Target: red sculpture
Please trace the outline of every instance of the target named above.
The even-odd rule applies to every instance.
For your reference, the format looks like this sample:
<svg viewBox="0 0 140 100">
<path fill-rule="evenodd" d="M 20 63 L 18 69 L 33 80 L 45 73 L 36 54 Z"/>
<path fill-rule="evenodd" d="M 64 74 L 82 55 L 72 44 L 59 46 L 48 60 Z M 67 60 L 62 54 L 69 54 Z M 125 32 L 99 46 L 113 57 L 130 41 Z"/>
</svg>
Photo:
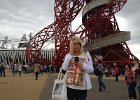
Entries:
<svg viewBox="0 0 140 100">
<path fill-rule="evenodd" d="M 37 60 L 44 64 L 48 63 L 52 63 L 58 66 L 62 64 L 65 55 L 69 50 L 69 41 L 74 34 L 79 34 L 81 38 L 85 43 L 85 48 L 89 50 L 94 58 L 100 59 L 96 55 L 101 55 L 102 56 L 101 60 L 102 60 L 104 64 L 109 65 L 107 64 L 117 63 L 120 65 L 125 65 L 126 63 L 130 63 L 131 59 L 137 58 L 131 53 L 125 41 L 120 41 L 124 39 L 117 40 L 113 42 L 107 42 L 108 39 L 114 39 L 117 33 L 117 37 L 121 37 L 121 35 L 126 33 L 126 36 L 128 36 L 127 32 L 121 32 L 119 28 L 115 17 L 114 14 L 120 10 L 124 5 L 127 1 L 128 0 L 55 0 L 55 4 L 54 8 L 55 14 L 55 22 L 50 25 L 46 27 L 37 33 L 30 41 L 27 49 L 26 50 L 28 61 L 33 61 Z M 52 61 L 45 59 L 44 58 L 41 54 L 41 49 L 45 42 L 50 40 L 50 39 L 54 38 L 55 40 L 55 54 Z M 82 18 L 82 22 L 83 24 L 79 26 L 75 32 L 74 33 L 71 29 L 71 23 L 79 13 L 83 7 Z M 102 45 L 101 40 L 104 44 Z M 86 4 L 85 6 L 83 5 Z"/>
</svg>

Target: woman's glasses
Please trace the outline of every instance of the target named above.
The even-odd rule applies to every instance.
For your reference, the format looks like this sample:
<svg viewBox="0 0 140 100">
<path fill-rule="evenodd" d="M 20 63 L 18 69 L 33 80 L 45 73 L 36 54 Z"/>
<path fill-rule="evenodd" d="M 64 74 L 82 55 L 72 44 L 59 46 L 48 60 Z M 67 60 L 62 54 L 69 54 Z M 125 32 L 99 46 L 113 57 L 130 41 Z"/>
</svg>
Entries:
<svg viewBox="0 0 140 100">
<path fill-rule="evenodd" d="M 79 42 L 75 43 L 73 43 L 74 46 L 79 45 L 81 46 L 81 43 Z"/>
</svg>

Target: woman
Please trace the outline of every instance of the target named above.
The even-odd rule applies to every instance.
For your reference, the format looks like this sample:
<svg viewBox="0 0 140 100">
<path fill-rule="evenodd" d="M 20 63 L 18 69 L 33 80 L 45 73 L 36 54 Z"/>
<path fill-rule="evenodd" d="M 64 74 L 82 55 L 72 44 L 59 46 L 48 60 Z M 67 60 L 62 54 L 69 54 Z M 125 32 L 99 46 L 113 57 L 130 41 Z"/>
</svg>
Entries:
<svg viewBox="0 0 140 100">
<path fill-rule="evenodd" d="M 135 97 L 132 92 L 133 92 L 133 73 L 131 69 L 131 64 L 127 64 L 126 66 L 125 75 L 125 80 L 128 87 L 128 99 L 130 99 L 135 98 Z M 133 96 L 134 96 L 134 97 L 133 98 Z"/>
<path fill-rule="evenodd" d="M 140 64 L 138 68 L 138 69 L 135 70 L 136 74 L 136 83 L 138 91 L 139 98 L 138 99 L 140 100 Z"/>
<path fill-rule="evenodd" d="M 136 86 L 138 90 L 139 99 L 138 97 L 139 100 L 140 100 L 140 65 L 138 59 L 134 59 L 133 61 L 134 67 L 133 71 L 134 71 L 135 80 Z"/>
<path fill-rule="evenodd" d="M 64 61 L 62 65 L 62 69 L 66 71 L 67 71 L 65 75 L 66 79 L 67 89 L 67 94 L 68 100 L 86 100 L 87 94 L 87 90 L 91 89 L 92 87 L 90 79 L 89 73 L 92 73 L 94 69 L 93 68 L 92 60 L 90 55 L 89 52 L 86 52 L 86 53 L 83 51 L 82 42 L 79 37 L 73 37 L 70 42 L 70 51 L 65 57 Z"/>
<path fill-rule="evenodd" d="M 139 69 L 139 64 L 137 59 L 134 59 L 132 63 L 133 63 L 132 71 L 133 73 L 133 92 L 132 90 L 133 96 L 134 98 L 132 99 L 136 99 L 137 98 L 136 93 L 136 92 L 135 88 L 137 83 L 136 83 L 138 79 L 138 74 L 136 74 L 136 70 Z"/>
</svg>

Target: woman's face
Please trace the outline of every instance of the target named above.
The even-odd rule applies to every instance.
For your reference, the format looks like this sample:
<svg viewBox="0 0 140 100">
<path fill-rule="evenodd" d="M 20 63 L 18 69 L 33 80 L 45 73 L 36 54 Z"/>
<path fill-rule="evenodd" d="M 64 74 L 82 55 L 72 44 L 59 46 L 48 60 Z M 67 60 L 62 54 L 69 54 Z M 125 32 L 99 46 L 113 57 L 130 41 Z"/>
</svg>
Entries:
<svg viewBox="0 0 140 100">
<path fill-rule="evenodd" d="M 73 42 L 73 48 L 74 54 L 76 52 L 80 52 L 81 47 L 81 43 L 79 41 L 75 40 Z"/>
</svg>

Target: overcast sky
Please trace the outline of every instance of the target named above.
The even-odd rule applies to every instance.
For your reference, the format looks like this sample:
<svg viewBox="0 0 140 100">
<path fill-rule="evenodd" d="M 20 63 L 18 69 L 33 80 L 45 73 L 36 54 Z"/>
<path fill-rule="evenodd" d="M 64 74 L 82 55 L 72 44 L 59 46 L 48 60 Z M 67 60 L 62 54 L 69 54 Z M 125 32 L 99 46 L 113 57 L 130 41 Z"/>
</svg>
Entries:
<svg viewBox="0 0 140 100">
<path fill-rule="evenodd" d="M 54 12 L 53 10 L 54 0 L 0 0 L 0 39 L 5 38 L 3 37 L 8 36 L 9 39 L 17 39 L 21 38 L 22 34 L 26 33 L 27 35 L 31 32 L 33 32 L 33 34 L 35 34 L 42 29 L 50 24 L 54 21 Z M 116 17 L 118 21 L 119 26 L 121 31 L 131 31 L 131 39 L 128 43 L 127 41 L 129 47 L 133 54 L 137 56 L 140 60 L 140 27 L 139 29 L 140 23 L 139 17 L 140 13 L 140 0 L 128 0 L 126 5 L 116 14 Z M 74 23 L 74 29 L 76 29 L 81 23 L 81 15 L 79 15 L 75 20 L 73 23 Z"/>
</svg>

